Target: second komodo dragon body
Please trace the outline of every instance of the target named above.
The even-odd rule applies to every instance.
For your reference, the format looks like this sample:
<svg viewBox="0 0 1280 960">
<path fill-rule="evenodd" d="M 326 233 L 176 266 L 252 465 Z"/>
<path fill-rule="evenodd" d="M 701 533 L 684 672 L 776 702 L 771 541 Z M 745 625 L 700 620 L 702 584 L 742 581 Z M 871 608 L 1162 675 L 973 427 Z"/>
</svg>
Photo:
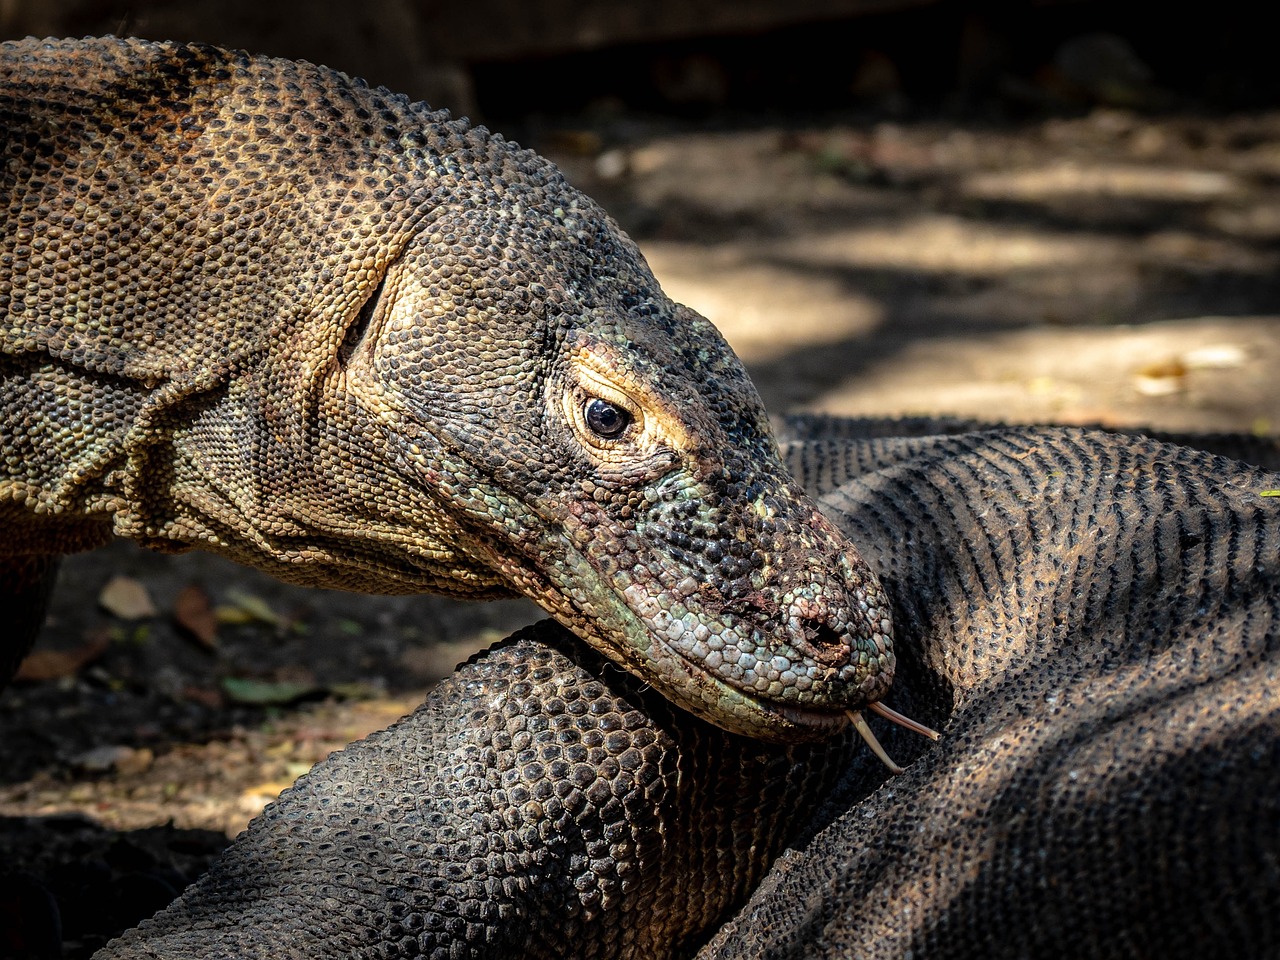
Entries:
<svg viewBox="0 0 1280 960">
<path fill-rule="evenodd" d="M 886 690 L 894 667 L 886 602 L 869 570 L 783 469 L 757 395 L 732 351 L 707 320 L 665 298 L 633 243 L 547 161 L 483 130 L 321 67 L 196 46 L 109 39 L 0 45 L 0 423 L 0 567 L 8 600 L 42 599 L 56 555 L 97 546 L 115 534 L 164 550 L 207 548 L 296 582 L 374 592 L 432 591 L 472 598 L 518 591 L 682 705 L 730 730 L 781 740 L 827 733 Z M 0 657 L 0 672 L 19 656 L 27 637 Z"/>
</svg>

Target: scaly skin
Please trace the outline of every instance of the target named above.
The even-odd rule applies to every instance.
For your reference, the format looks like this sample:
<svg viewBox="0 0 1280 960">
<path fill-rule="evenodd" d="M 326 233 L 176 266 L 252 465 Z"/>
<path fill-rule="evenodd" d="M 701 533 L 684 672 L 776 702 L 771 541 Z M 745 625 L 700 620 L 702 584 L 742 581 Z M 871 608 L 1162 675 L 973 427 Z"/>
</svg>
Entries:
<svg viewBox="0 0 1280 960">
<path fill-rule="evenodd" d="M 0 311 L 4 473 L 0 477 L 0 575 L 31 570 L 32 559 L 98 546 L 114 534 L 163 550 L 210 549 L 295 582 L 371 592 L 437 592 L 478 599 L 518 591 L 679 704 L 731 731 L 780 740 L 826 735 L 888 688 L 894 665 L 886 598 L 850 543 L 823 518 L 782 467 L 758 397 L 734 354 L 708 321 L 664 296 L 633 243 L 547 161 L 466 123 L 320 67 L 195 46 L 110 40 L 5 43 L 0 49 Z"/>
<path fill-rule="evenodd" d="M 849 752 L 848 737 L 810 744 L 777 745 L 725 734 L 679 710 L 546 620 L 473 659 L 435 689 L 423 706 L 395 726 L 331 757 L 273 805 L 183 899 L 96 957 L 195 960 L 482 958 L 649 960 L 692 955 L 707 932 L 738 906 L 833 782 Z"/>
</svg>

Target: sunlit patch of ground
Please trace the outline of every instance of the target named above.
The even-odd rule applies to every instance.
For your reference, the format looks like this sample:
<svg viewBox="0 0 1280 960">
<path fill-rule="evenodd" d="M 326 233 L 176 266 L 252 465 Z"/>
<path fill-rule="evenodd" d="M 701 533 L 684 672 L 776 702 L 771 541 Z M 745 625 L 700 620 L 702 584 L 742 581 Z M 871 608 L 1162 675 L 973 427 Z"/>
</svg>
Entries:
<svg viewBox="0 0 1280 960">
<path fill-rule="evenodd" d="M 1156 119 L 1103 110 L 1090 117 L 991 130 L 925 123 L 661 136 L 611 155 L 606 177 L 579 161 L 570 174 L 616 197 L 642 235 L 642 247 L 668 292 L 711 317 L 743 358 L 771 409 L 809 408 L 848 414 L 955 414 L 989 419 L 1149 425 L 1173 430 L 1280 431 L 1280 217 L 1280 116 Z"/>
<path fill-rule="evenodd" d="M 205 742 L 172 744 L 158 755 L 150 748 L 117 746 L 98 753 L 103 769 L 85 769 L 95 761 L 87 752 L 76 763 L 81 776 L 72 783 L 56 771 L 45 770 L 22 782 L 0 786 L 0 815 L 45 817 L 72 811 L 87 811 L 103 826 L 123 831 L 167 823 L 181 829 L 212 829 L 233 837 L 264 807 L 312 765 L 348 743 L 385 727 L 418 705 L 420 694 L 355 702 L 325 702 L 273 719 L 255 728 L 237 726 Z"/>
<path fill-rule="evenodd" d="M 1091 330 L 1032 329 L 973 337 L 942 338 L 917 342 L 863 376 L 826 392 L 812 405 L 816 408 L 853 414 L 866 411 L 888 414 L 939 411 L 984 419 L 1120 426 L 1154 425 L 1173 430 L 1270 434 L 1280 431 L 1280 394 L 1275 378 L 1280 366 L 1277 318 L 1206 318 Z"/>
</svg>

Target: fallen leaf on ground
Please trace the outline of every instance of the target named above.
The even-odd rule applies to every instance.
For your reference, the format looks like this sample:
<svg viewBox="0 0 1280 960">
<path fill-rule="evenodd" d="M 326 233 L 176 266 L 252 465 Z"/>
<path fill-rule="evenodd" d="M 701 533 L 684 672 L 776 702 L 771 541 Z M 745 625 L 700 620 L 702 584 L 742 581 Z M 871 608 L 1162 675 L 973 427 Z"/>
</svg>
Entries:
<svg viewBox="0 0 1280 960">
<path fill-rule="evenodd" d="M 146 772 L 154 762 L 154 753 L 148 748 L 134 748 L 123 745 L 103 745 L 91 749 L 73 758 L 72 763 L 81 770 L 87 773 L 105 773 L 113 770 L 124 775 L 138 774 Z"/>
<path fill-rule="evenodd" d="M 269 705 L 282 706 L 321 692 L 322 688 L 313 683 L 286 682 L 273 682 L 244 678 L 227 677 L 221 681 L 222 690 L 232 701 L 243 704 L 264 706 Z"/>
<path fill-rule="evenodd" d="M 218 623 L 208 595 L 202 588 L 195 584 L 190 584 L 179 593 L 174 602 L 172 615 L 175 621 L 204 647 L 208 649 L 216 649 Z"/>
<path fill-rule="evenodd" d="M 247 816 L 256 816 L 270 803 L 276 800 L 281 792 L 293 784 L 280 781 L 265 783 L 242 792 L 237 803 L 237 809 Z"/>
<path fill-rule="evenodd" d="M 104 610 L 121 619 L 135 620 L 156 616 L 157 610 L 145 586 L 140 582 L 130 577 L 115 576 L 103 587 L 98 596 L 98 603 Z"/>
<path fill-rule="evenodd" d="M 74 675 L 85 666 L 97 659 L 108 649 L 110 642 L 106 634 L 98 632 L 77 648 L 68 651 L 52 650 L 35 650 L 22 661 L 14 680 L 29 682 L 44 682 Z"/>
<path fill-rule="evenodd" d="M 1166 396 L 1177 393 L 1184 389 L 1188 368 L 1180 358 L 1170 358 L 1146 365 L 1134 373 L 1134 387 L 1140 395 L 1153 397 Z"/>
<path fill-rule="evenodd" d="M 232 589 L 228 594 L 228 604 L 218 606 L 214 612 L 217 622 L 232 625 L 242 625 L 255 622 L 260 622 L 280 628 L 284 623 L 284 619 L 272 609 L 266 601 L 255 595 Z"/>
</svg>

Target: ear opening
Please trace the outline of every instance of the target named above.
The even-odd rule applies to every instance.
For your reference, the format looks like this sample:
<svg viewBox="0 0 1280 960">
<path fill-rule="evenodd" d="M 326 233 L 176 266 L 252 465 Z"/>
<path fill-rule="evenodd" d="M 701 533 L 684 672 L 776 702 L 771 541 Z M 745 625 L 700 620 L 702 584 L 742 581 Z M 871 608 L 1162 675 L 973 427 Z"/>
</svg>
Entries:
<svg viewBox="0 0 1280 960">
<path fill-rule="evenodd" d="M 344 369 L 363 341 L 374 320 L 382 300 L 387 274 L 384 273 L 370 295 L 361 306 L 355 318 L 346 330 L 338 351 L 338 365 Z"/>
</svg>

